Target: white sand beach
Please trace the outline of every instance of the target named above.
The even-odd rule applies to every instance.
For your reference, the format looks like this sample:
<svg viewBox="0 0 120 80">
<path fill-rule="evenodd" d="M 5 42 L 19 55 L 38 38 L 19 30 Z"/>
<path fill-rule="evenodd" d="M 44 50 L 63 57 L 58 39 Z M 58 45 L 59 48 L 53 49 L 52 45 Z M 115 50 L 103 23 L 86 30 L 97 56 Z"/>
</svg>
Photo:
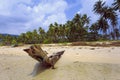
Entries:
<svg viewBox="0 0 120 80">
<path fill-rule="evenodd" d="M 44 46 L 41 48 L 49 53 L 57 52 L 58 51 L 65 50 L 65 52 L 60 59 L 55 65 L 56 69 L 46 68 L 41 67 L 40 63 L 35 60 L 29 56 L 27 56 L 29 55 L 22 50 L 29 47 L 30 46 L 13 47 L 15 48 L 5 46 L 1 46 L 3 47 L 0 47 L 0 80 L 120 80 L 120 47 L 98 47 L 80 46 Z"/>
</svg>

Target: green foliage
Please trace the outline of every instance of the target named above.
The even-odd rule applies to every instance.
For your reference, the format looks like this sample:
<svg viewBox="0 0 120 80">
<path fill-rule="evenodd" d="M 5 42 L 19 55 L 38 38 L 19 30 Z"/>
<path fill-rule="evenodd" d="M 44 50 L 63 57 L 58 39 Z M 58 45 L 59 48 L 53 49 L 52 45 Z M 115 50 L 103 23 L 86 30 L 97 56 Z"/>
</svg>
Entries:
<svg viewBox="0 0 120 80">
<path fill-rule="evenodd" d="M 115 29 L 117 28 L 118 30 L 117 26 L 118 28 L 118 21 L 117 23 L 118 16 L 116 11 L 115 13 L 115 6 L 117 6 L 118 7 L 120 0 L 114 0 L 113 6 L 107 6 L 105 1 L 104 3 L 102 0 L 101 0 L 97 1 L 94 5 L 94 7 L 93 11 L 100 16 L 99 20 L 96 22 L 98 26 L 97 25 L 99 32 L 100 30 L 102 34 L 102 38 L 106 40 L 107 39 L 120 39 L 118 37 L 120 37 L 120 36 L 117 36 L 120 34 L 118 32 L 120 31 Z"/>
<path fill-rule="evenodd" d="M 44 44 L 53 43 L 59 43 L 66 44 L 66 42 L 71 42 L 88 41 L 96 41 L 113 40 L 119 40 L 120 38 L 120 32 L 119 23 L 117 22 L 118 14 L 116 11 L 116 10 L 120 10 L 120 4 L 119 0 L 114 0 L 114 2 L 111 6 L 107 6 L 106 3 L 101 0 L 99 0 L 94 4 L 93 9 L 94 13 L 98 14 L 99 15 L 99 19 L 94 23 L 93 24 L 89 24 L 90 22 L 90 16 L 89 18 L 86 14 L 80 15 L 82 14 L 76 14 L 73 18 L 73 19 L 68 21 L 64 24 L 59 24 L 56 22 L 53 24 L 51 24 L 47 27 L 49 27 L 48 31 L 44 32 L 46 31 L 40 27 L 37 29 L 32 30 L 34 31 L 28 31 L 25 33 L 20 34 L 19 37 L 14 37 L 9 35 L 5 35 L 7 36 L 0 35 L 0 45 L 8 45 L 20 43 L 23 44 L 33 44 L 46 43 Z"/>
<path fill-rule="evenodd" d="M 44 44 L 48 44 L 53 42 L 49 39 L 45 39 L 43 42 Z"/>
<path fill-rule="evenodd" d="M 12 40 L 12 44 L 14 45 L 18 43 L 17 42 L 16 40 Z"/>
</svg>

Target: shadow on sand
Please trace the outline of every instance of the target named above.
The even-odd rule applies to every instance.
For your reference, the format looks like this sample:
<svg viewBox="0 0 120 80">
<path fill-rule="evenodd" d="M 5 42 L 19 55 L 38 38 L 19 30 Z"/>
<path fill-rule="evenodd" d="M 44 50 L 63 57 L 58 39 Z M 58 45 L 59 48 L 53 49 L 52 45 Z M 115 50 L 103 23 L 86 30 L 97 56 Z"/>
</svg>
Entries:
<svg viewBox="0 0 120 80">
<path fill-rule="evenodd" d="M 36 76 L 41 73 L 45 71 L 46 70 L 51 68 L 51 66 L 46 66 L 41 63 L 36 63 L 34 67 L 33 72 L 31 74 L 32 76 Z"/>
</svg>

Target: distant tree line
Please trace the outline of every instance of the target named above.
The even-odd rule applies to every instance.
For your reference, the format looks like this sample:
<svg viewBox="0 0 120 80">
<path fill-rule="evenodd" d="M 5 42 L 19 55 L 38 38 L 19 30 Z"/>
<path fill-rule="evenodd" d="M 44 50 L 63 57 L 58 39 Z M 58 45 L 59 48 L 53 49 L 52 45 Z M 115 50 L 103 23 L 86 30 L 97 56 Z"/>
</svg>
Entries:
<svg viewBox="0 0 120 80">
<path fill-rule="evenodd" d="M 25 33 L 23 33 L 18 36 L 14 36 L 6 35 L 7 36 L 0 35 L 0 42 L 2 42 L 4 44 L 12 44 L 21 43 L 28 44 L 45 43 L 51 43 L 68 42 L 85 41 L 90 41 L 107 40 L 119 40 L 120 38 L 120 22 L 118 20 L 120 16 L 119 17 L 120 11 L 120 0 L 114 0 L 113 4 L 111 6 L 107 6 L 106 4 L 107 3 L 100 0 L 96 2 L 93 7 L 93 10 L 96 15 L 99 15 L 99 19 L 94 23 L 90 25 L 90 16 L 89 18 L 86 14 L 80 15 L 82 14 L 76 14 L 73 19 L 68 21 L 64 24 L 58 24 L 56 21 L 54 24 L 50 24 L 49 27 L 48 31 L 46 31 L 41 27 L 38 28 L 40 29 L 34 29 L 33 31 L 29 31 Z"/>
</svg>

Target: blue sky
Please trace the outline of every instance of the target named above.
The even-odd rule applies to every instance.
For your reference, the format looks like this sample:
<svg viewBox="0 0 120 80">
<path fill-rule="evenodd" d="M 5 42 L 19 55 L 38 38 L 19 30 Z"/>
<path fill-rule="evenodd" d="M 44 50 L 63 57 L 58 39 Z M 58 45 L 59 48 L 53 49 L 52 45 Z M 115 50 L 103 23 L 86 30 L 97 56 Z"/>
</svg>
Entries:
<svg viewBox="0 0 120 80">
<path fill-rule="evenodd" d="M 37 28 L 41 27 L 46 30 L 47 30 L 50 23 L 52 23 L 56 22 L 60 24 L 64 24 L 67 20 L 71 20 L 77 12 L 78 13 L 83 14 L 87 14 L 90 18 L 91 19 L 91 23 L 96 21 L 98 17 L 97 15 L 93 14 L 94 13 L 92 11 L 94 3 L 98 0 L 0 0 L 0 33 L 18 34 L 28 31 L 30 31 L 34 29 L 39 29 Z M 114 1 L 112 0 L 102 0 L 107 2 L 107 5 L 109 5 Z"/>
</svg>

